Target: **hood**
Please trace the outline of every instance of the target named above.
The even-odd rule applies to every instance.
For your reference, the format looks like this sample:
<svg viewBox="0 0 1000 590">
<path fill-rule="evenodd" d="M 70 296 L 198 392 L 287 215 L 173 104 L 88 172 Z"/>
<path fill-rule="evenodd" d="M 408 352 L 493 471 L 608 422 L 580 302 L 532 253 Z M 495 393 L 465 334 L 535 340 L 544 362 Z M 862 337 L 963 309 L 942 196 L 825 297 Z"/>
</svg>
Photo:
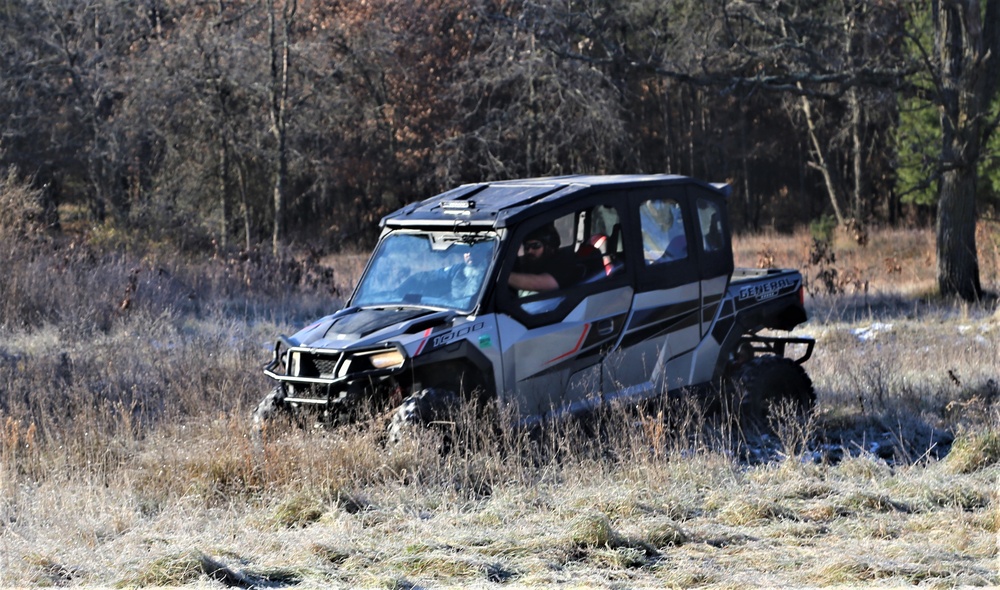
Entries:
<svg viewBox="0 0 1000 590">
<path fill-rule="evenodd" d="M 372 345 L 401 334 L 413 334 L 449 322 L 456 314 L 451 311 L 439 311 L 413 307 L 388 307 L 384 308 L 349 308 L 323 319 L 295 334 L 292 338 L 297 344 L 319 348 L 345 349 Z"/>
</svg>

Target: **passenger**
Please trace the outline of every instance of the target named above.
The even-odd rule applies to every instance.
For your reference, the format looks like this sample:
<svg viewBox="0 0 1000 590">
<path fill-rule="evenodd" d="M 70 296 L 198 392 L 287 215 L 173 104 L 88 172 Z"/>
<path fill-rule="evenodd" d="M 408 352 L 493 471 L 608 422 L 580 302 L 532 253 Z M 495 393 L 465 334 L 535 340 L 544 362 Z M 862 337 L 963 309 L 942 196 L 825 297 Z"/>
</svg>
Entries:
<svg viewBox="0 0 1000 590">
<path fill-rule="evenodd" d="M 508 280 L 509 286 L 520 291 L 541 292 L 570 287 L 582 280 L 585 269 L 579 260 L 571 253 L 566 253 L 560 250 L 560 237 L 554 225 L 550 223 L 531 232 L 522 243 L 523 255 L 518 258 Z"/>
<path fill-rule="evenodd" d="M 451 297 L 458 300 L 467 299 L 477 294 L 483 282 L 483 277 L 488 268 L 493 246 L 492 242 L 483 241 L 475 244 L 463 254 L 463 260 L 453 271 L 451 290 Z"/>
</svg>

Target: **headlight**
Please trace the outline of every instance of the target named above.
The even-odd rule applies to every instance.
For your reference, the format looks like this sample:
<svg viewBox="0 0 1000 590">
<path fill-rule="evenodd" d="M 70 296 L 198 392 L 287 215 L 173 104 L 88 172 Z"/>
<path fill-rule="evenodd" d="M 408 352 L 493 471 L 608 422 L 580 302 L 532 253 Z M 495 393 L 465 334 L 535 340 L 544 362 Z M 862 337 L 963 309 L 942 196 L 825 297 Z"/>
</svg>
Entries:
<svg viewBox="0 0 1000 590">
<path fill-rule="evenodd" d="M 404 363 L 405 359 L 402 353 L 397 350 L 392 350 L 392 351 L 375 354 L 370 357 L 371 365 L 377 369 L 382 369 L 394 367 L 402 365 Z"/>
<path fill-rule="evenodd" d="M 301 353 L 297 351 L 290 353 L 289 368 L 289 374 L 293 376 L 300 376 L 301 358 Z"/>
</svg>

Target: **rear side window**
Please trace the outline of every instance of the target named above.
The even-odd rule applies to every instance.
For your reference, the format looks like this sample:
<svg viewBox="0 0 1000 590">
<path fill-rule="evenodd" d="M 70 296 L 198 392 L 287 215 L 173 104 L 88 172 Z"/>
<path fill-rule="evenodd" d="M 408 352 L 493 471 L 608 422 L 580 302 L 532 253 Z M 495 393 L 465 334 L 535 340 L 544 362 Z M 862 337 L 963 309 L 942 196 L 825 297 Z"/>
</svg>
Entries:
<svg viewBox="0 0 1000 590">
<path fill-rule="evenodd" d="M 643 254 L 646 264 L 649 265 L 666 263 L 687 258 L 688 254 L 688 240 L 684 228 L 681 206 L 677 200 L 668 198 L 644 200 L 639 207 Z"/>
<path fill-rule="evenodd" d="M 723 249 L 725 240 L 722 225 L 722 215 L 719 204 L 700 197 L 697 201 L 697 212 L 704 252 L 716 252 Z"/>
</svg>

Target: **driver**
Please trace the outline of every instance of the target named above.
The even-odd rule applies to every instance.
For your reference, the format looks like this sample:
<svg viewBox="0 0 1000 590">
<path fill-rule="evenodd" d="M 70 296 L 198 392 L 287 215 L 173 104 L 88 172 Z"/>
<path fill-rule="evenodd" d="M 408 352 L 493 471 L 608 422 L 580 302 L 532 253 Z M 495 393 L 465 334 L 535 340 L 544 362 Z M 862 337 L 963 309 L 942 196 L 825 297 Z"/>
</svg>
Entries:
<svg viewBox="0 0 1000 590">
<path fill-rule="evenodd" d="M 560 251 L 560 237 L 553 223 L 549 223 L 529 233 L 522 243 L 523 255 L 519 256 L 508 279 L 509 286 L 520 291 L 541 292 L 570 287 L 582 279 L 585 271 L 584 267 L 572 254 Z"/>
</svg>

